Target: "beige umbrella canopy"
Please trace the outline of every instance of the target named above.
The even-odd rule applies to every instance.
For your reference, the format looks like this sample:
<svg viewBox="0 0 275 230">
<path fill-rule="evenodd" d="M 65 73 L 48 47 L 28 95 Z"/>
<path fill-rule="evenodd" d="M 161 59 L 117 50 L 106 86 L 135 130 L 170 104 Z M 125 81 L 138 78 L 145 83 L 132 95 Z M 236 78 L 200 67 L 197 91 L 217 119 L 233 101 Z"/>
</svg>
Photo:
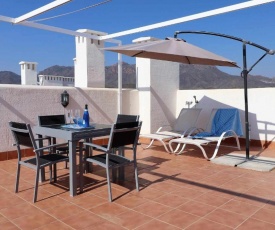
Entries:
<svg viewBox="0 0 275 230">
<path fill-rule="evenodd" d="M 161 60 L 177 62 L 189 64 L 211 65 L 220 66 L 238 67 L 235 62 L 198 47 L 188 43 L 182 39 L 174 38 L 166 38 L 165 40 L 151 41 L 134 44 L 112 47 L 102 49 L 105 50 L 120 53 L 129 56 L 134 57 L 154 59 Z"/>
</svg>

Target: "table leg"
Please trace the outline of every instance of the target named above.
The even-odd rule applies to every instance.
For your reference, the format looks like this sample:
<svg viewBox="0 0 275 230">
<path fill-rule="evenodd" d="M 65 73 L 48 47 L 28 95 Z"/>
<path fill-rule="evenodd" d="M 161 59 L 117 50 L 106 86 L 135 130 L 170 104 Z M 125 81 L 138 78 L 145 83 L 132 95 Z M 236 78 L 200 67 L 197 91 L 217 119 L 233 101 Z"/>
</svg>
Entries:
<svg viewBox="0 0 275 230">
<path fill-rule="evenodd" d="M 77 186 L 76 179 L 77 175 L 76 170 L 76 148 L 77 142 L 75 141 L 69 141 L 69 180 L 70 192 L 70 196 L 74 196 L 77 195 Z"/>
<path fill-rule="evenodd" d="M 92 170 L 92 163 L 86 162 L 85 167 L 85 171 L 86 173 L 90 172 L 91 174 Z M 92 156 L 93 154 L 93 149 L 91 148 L 86 148 L 85 151 L 85 158 L 89 156 Z M 92 142 L 92 138 L 88 138 L 84 140 L 86 141 L 84 142 Z"/>
<path fill-rule="evenodd" d="M 83 166 L 84 168 L 83 161 L 83 142 L 79 142 L 79 174 L 80 188 L 80 192 L 83 192 Z"/>
</svg>

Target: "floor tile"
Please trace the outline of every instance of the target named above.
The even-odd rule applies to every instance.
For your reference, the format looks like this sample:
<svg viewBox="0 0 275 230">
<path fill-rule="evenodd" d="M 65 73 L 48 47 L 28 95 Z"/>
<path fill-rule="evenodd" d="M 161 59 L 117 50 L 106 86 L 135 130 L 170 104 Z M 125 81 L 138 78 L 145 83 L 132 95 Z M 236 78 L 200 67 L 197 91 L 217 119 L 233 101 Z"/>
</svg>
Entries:
<svg viewBox="0 0 275 230">
<path fill-rule="evenodd" d="M 108 202 L 107 200 L 95 195 L 88 194 L 87 196 L 83 196 L 79 198 L 73 199 L 72 202 L 77 205 L 83 208 L 89 209 L 90 208 L 95 207 Z"/>
<path fill-rule="evenodd" d="M 165 222 L 177 227 L 181 228 L 185 228 L 193 223 L 199 219 L 200 217 L 182 211 L 178 209 L 175 209 L 171 211 L 164 214 L 159 217 L 158 216 L 158 220 Z"/>
<path fill-rule="evenodd" d="M 54 221 L 56 220 L 51 216 L 47 214 L 40 211 L 32 215 L 23 216 L 13 220 L 13 223 L 21 229 L 33 229 L 44 226 L 45 225 Z"/>
<path fill-rule="evenodd" d="M 240 230 L 257 230 L 261 229 L 266 230 L 275 230 L 275 225 L 262 221 L 255 219 L 251 218 L 249 219 L 243 223 L 238 227 L 235 229 Z"/>
<path fill-rule="evenodd" d="M 246 217 L 235 213 L 226 211 L 221 209 L 217 209 L 204 217 L 207 219 L 225 225 L 229 227 L 235 228 L 247 219 Z"/>
<path fill-rule="evenodd" d="M 143 224 L 152 220 L 152 218 L 145 215 L 135 211 L 129 210 L 125 212 L 124 212 L 112 219 L 112 221 L 119 225 L 124 227 L 128 229 L 133 229 Z"/>
<path fill-rule="evenodd" d="M 157 217 L 171 210 L 171 208 L 167 206 L 160 204 L 156 202 L 150 201 L 149 201 L 133 209 L 148 216 L 153 217 Z"/>
<path fill-rule="evenodd" d="M 209 205 L 202 203 L 194 201 L 190 201 L 184 204 L 177 208 L 180 210 L 194 215 L 196 215 L 202 217 L 210 213 L 217 208 L 214 206 Z"/>
<path fill-rule="evenodd" d="M 18 230 L 21 229 L 12 223 L 13 222 L 7 221 L 2 221 L 4 222 L 0 222 L 0 229 L 7 230 Z"/>
<path fill-rule="evenodd" d="M 258 206 L 251 205 L 240 201 L 235 200 L 231 200 L 219 207 L 222 209 L 233 212 L 249 217 L 250 216 L 260 209 Z"/>
<path fill-rule="evenodd" d="M 109 202 L 90 209 L 90 211 L 97 214 L 98 215 L 102 216 L 103 218 L 110 219 L 128 210 L 129 209 L 125 207 L 118 204 L 112 202 L 112 203 Z"/>
<path fill-rule="evenodd" d="M 174 226 L 157 220 L 153 220 L 135 229 L 136 230 L 149 230 L 147 229 L 154 230 L 179 230 L 180 228 Z"/>
<path fill-rule="evenodd" d="M 262 208 L 253 215 L 252 218 L 263 221 L 268 222 L 274 224 L 275 224 L 275 210 L 268 209 L 264 208 Z"/>
<path fill-rule="evenodd" d="M 80 229 L 87 228 L 85 227 L 96 225 L 104 222 L 106 221 L 102 218 L 88 211 L 83 211 L 83 212 L 75 214 L 76 215 L 70 216 L 62 220 L 65 223 L 75 229 Z"/>
<path fill-rule="evenodd" d="M 230 200 L 232 199 L 229 198 L 220 196 L 216 196 L 212 194 L 208 193 L 206 194 L 204 194 L 198 197 L 197 198 L 198 201 L 202 203 L 203 203 L 217 207 L 218 207 L 226 203 Z"/>
<path fill-rule="evenodd" d="M 55 221 L 53 222 L 52 222 L 41 227 L 37 228 L 37 230 L 50 230 L 48 229 L 53 230 L 72 230 L 72 228 L 64 223 L 63 223 L 59 221 Z"/>
<path fill-rule="evenodd" d="M 124 196 L 123 196 L 120 198 L 114 201 L 114 203 L 115 203 L 119 204 L 128 208 L 134 208 L 148 201 L 148 200 L 141 197 L 136 196 L 134 195 L 128 194 Z"/>
<path fill-rule="evenodd" d="M 188 230 L 232 230 L 233 228 L 220 224 L 216 222 L 211 221 L 204 218 L 199 220 L 190 226 L 185 229 Z"/>
<path fill-rule="evenodd" d="M 103 221 L 105 222 L 102 222 L 98 224 L 93 224 L 85 228 L 82 229 L 84 230 L 124 230 L 126 229 L 120 226 L 115 224 L 108 221 Z"/>
<path fill-rule="evenodd" d="M 23 202 L 25 203 L 19 203 L 21 204 L 11 206 L 0 210 L 0 213 L 4 216 L 10 220 L 13 220 L 17 218 L 30 215 L 34 215 L 42 211 L 39 210 L 39 209 L 32 204 L 27 203 Z"/>
<path fill-rule="evenodd" d="M 84 209 L 80 206 L 75 205 L 68 202 L 64 202 L 64 204 L 56 206 L 55 206 L 51 208 L 46 209 L 45 212 L 54 217 L 60 220 L 66 219 L 67 218 L 78 213 L 80 213 L 84 211 Z"/>
<path fill-rule="evenodd" d="M 159 198 L 153 200 L 156 202 L 173 208 L 177 207 L 187 202 L 189 202 L 189 199 L 179 196 L 178 196 L 174 194 L 166 194 L 164 195 L 159 197 Z"/>
</svg>

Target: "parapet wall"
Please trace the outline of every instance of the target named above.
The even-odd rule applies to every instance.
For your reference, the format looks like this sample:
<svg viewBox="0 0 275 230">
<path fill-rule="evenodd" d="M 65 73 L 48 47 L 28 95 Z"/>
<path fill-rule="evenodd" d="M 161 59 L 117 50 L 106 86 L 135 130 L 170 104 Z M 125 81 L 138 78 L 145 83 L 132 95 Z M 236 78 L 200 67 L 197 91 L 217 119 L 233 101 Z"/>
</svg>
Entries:
<svg viewBox="0 0 275 230">
<path fill-rule="evenodd" d="M 88 104 L 91 122 L 110 124 L 115 121 L 118 112 L 118 94 L 116 89 L 101 89 L 81 88 L 69 87 L 47 86 L 34 86 L 12 85 L 0 85 L 0 103 L 1 107 L 0 112 L 1 117 L 0 122 L 0 131 L 1 135 L 0 142 L 0 153 L 15 150 L 15 147 L 12 146 L 13 140 L 11 133 L 8 126 L 8 121 L 13 121 L 30 123 L 33 126 L 38 124 L 37 119 L 37 115 L 58 114 L 67 114 L 67 111 L 71 109 L 79 109 L 82 114 L 85 104 Z M 130 90 L 136 93 L 127 93 L 127 90 L 123 90 L 127 97 L 132 97 L 135 99 L 131 100 L 123 100 L 127 113 L 138 113 L 136 109 L 132 106 L 134 105 L 133 100 L 135 100 L 137 92 L 136 90 Z M 69 104 L 65 109 L 61 104 L 61 94 L 65 89 L 69 94 Z M 127 105 L 131 103 L 131 106 Z"/>
<path fill-rule="evenodd" d="M 101 123 L 110 124 L 115 121 L 118 111 L 118 89 L 100 89 L 84 88 L 49 86 L 33 86 L 11 85 L 0 85 L 0 103 L 1 107 L 0 112 L 1 117 L 0 122 L 0 130 L 1 134 L 0 145 L 0 161 L 4 156 L 5 160 L 5 153 L 16 150 L 12 145 L 13 141 L 8 125 L 9 121 L 27 122 L 33 126 L 37 124 L 37 116 L 51 114 L 67 114 L 67 110 L 74 109 L 80 109 L 82 113 L 85 104 L 88 104 L 91 121 Z M 199 102 L 196 106 L 203 109 L 198 121 L 198 126 L 203 128 L 207 125 L 210 113 L 212 108 L 219 108 L 234 107 L 239 108 L 243 125 L 244 125 L 244 96 L 243 89 L 228 89 L 224 90 L 177 90 L 176 108 L 176 112 L 175 116 L 168 119 L 172 125 L 181 108 L 188 108 L 187 101 L 192 102 L 191 107 L 195 106 L 194 95 Z M 259 140 L 263 143 L 273 144 L 275 136 L 275 107 L 272 105 L 275 100 L 275 88 L 260 88 L 258 89 L 249 89 L 248 95 L 249 101 L 249 118 L 251 130 L 250 134 L 250 138 L 254 140 Z M 139 114 L 139 109 L 147 103 L 139 100 L 139 91 L 124 89 L 122 92 L 122 104 L 123 106 L 122 113 L 129 114 Z M 60 102 L 61 94 L 65 89 L 70 95 L 70 104 L 64 109 Z M 175 105 L 165 105 L 163 109 L 161 107 L 158 112 L 165 114 L 167 107 Z M 143 123 L 142 134 L 146 129 L 146 124 Z"/>
</svg>

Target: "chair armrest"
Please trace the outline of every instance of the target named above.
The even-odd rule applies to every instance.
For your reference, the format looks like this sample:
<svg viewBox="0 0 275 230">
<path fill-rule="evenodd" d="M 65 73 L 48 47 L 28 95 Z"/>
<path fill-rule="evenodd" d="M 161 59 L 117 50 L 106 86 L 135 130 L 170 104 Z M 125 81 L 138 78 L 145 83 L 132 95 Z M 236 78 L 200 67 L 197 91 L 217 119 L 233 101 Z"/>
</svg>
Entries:
<svg viewBox="0 0 275 230">
<path fill-rule="evenodd" d="M 38 151 L 48 149 L 55 147 L 61 146 L 68 145 L 67 141 L 66 143 L 55 144 L 42 147 L 32 151 L 35 151 L 33 152 Z"/>
<path fill-rule="evenodd" d="M 48 136 L 46 137 L 38 138 L 34 139 L 35 141 L 44 140 L 50 140 L 52 138 Z"/>
<path fill-rule="evenodd" d="M 100 145 L 95 144 L 93 143 L 89 143 L 85 142 L 84 144 L 83 142 L 83 146 L 93 147 L 99 149 L 103 151 L 107 151 L 107 148 L 103 147 Z"/>
<path fill-rule="evenodd" d="M 192 127 L 190 128 L 182 134 L 188 137 L 193 136 L 191 135 L 195 135 L 201 132 L 204 132 L 204 129 L 202 128 Z"/>
<path fill-rule="evenodd" d="M 156 132 L 157 133 L 161 131 L 163 129 L 161 128 L 167 127 L 171 127 L 171 125 L 164 125 L 160 127 L 159 128 Z"/>
<path fill-rule="evenodd" d="M 238 139 L 238 136 L 234 130 L 228 130 L 224 132 L 223 132 L 221 136 L 221 138 L 224 138 L 229 137 L 225 135 L 232 133 L 231 134 L 231 135 L 228 136 L 230 137 L 237 137 Z"/>
</svg>

